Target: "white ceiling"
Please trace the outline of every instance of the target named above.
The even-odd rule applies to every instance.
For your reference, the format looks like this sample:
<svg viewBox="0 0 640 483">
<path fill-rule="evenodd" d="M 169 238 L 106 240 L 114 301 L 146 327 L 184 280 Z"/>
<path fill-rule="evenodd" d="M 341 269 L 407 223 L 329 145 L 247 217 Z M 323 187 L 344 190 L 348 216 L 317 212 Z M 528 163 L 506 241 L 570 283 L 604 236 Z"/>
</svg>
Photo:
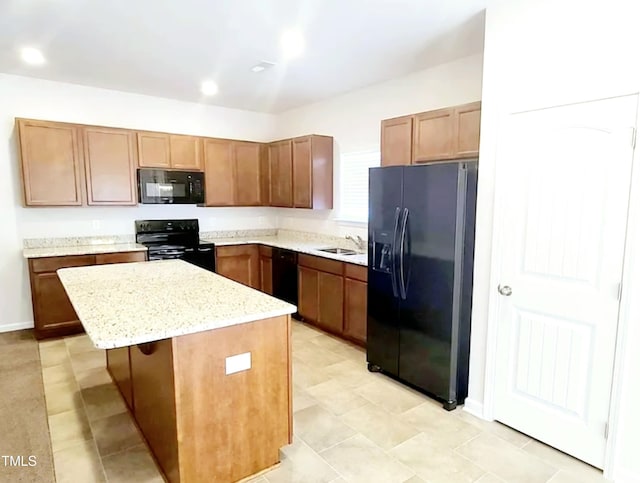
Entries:
<svg viewBox="0 0 640 483">
<path fill-rule="evenodd" d="M 489 0 L 0 0 L 0 72 L 29 76 L 138 93 L 263 112 L 279 112 L 479 52 L 483 51 L 484 9 Z M 301 57 L 288 62 L 280 58 L 280 34 L 290 27 L 300 27 L 306 39 L 306 49 Z M 23 65 L 18 51 L 24 45 L 41 48 L 48 62 L 40 67 Z M 204 99 L 199 89 L 203 79 L 214 79 L 221 90 L 217 96 Z M 260 73 L 252 73 L 249 68 L 263 60 L 277 62 L 276 67 Z"/>
</svg>

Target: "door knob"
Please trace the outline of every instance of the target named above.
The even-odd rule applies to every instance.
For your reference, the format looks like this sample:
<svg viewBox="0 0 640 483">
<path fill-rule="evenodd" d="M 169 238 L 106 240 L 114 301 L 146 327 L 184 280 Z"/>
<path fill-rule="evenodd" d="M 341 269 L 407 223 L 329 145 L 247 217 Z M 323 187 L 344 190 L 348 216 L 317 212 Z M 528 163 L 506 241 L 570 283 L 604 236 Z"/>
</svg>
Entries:
<svg viewBox="0 0 640 483">
<path fill-rule="evenodd" d="M 501 295 L 506 296 L 510 296 L 512 293 L 512 289 L 510 286 L 506 285 L 503 286 L 501 285 L 498 286 L 498 291 Z"/>
</svg>

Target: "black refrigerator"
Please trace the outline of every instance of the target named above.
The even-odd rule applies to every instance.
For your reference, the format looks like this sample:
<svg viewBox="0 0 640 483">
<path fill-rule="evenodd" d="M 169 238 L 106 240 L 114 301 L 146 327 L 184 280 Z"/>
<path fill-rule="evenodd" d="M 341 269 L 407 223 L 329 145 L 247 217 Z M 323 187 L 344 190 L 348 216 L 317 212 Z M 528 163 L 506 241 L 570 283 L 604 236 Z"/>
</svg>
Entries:
<svg viewBox="0 0 640 483">
<path fill-rule="evenodd" d="M 383 372 L 443 402 L 445 409 L 451 410 L 464 402 L 468 392 L 468 376 L 477 175 L 477 159 L 412 166 L 395 166 L 369 169 L 369 180 L 367 359 L 369 370 Z"/>
</svg>

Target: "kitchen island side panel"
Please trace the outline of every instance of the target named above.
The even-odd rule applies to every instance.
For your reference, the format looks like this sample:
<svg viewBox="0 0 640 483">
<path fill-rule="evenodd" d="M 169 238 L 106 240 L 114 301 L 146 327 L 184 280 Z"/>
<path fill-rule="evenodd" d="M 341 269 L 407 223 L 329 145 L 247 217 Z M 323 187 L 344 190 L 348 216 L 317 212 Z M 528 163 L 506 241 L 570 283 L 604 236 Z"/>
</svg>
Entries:
<svg viewBox="0 0 640 483">
<path fill-rule="evenodd" d="M 292 430 L 290 316 L 285 315 L 249 323 L 173 338 L 173 349 L 180 470 L 181 481 L 210 481 L 235 482 L 279 463 L 279 449 L 291 442 Z M 251 368 L 226 375 L 226 359 L 230 357 L 250 353 Z"/>
</svg>

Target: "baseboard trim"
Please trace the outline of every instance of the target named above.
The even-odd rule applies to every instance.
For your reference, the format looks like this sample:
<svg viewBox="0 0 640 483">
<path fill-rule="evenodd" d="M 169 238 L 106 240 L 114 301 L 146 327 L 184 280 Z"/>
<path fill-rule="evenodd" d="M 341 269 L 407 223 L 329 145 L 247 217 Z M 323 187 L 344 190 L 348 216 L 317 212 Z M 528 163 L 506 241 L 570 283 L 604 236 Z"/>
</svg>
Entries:
<svg viewBox="0 0 640 483">
<path fill-rule="evenodd" d="M 485 420 L 484 413 L 484 408 L 483 404 L 478 401 L 474 400 L 470 398 L 466 398 L 464 404 L 463 410 L 481 419 Z"/>
<path fill-rule="evenodd" d="M 21 322 L 10 324 L 0 324 L 0 333 L 4 332 L 8 332 L 27 329 L 30 329 L 34 327 L 33 321 L 29 321 L 25 322 Z"/>
</svg>

